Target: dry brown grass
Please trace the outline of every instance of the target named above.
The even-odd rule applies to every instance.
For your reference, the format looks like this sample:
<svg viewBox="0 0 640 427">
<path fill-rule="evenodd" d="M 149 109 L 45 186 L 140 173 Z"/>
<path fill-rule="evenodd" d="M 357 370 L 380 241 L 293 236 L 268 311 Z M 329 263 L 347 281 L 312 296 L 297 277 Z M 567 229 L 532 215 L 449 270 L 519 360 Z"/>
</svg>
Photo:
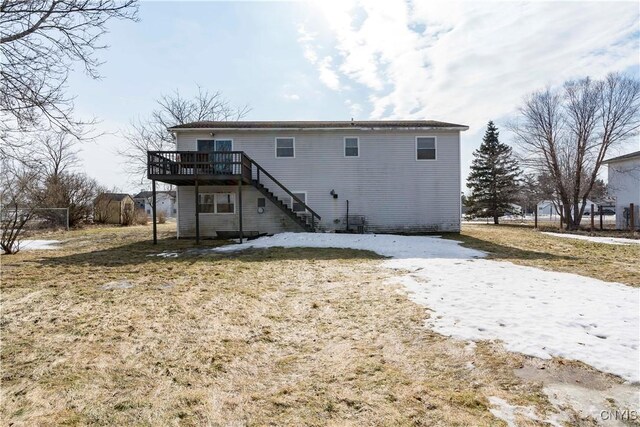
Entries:
<svg viewBox="0 0 640 427">
<path fill-rule="evenodd" d="M 149 243 L 149 227 L 93 228 L 55 236 L 69 240 L 60 252 L 25 252 L 2 259 L 2 402 L 0 422 L 4 425 L 331 425 L 501 425 L 487 409 L 487 396 L 499 396 L 515 404 L 535 405 L 542 411 L 550 409 L 538 385 L 527 384 L 513 374 L 523 359 L 488 343 L 479 344 L 474 352 L 462 343 L 437 335 L 422 326 L 428 313 L 384 281 L 393 273 L 379 268 L 377 255 L 358 251 L 323 249 L 276 249 L 231 255 L 189 254 L 174 259 L 146 256 L 166 250 L 187 250 L 194 242 L 169 240 L 172 224 L 160 227 L 162 238 L 156 248 Z M 202 246 L 216 246 L 220 242 L 205 241 Z"/>
<path fill-rule="evenodd" d="M 640 287 L 640 245 L 611 245 L 545 235 L 529 227 L 502 225 L 464 224 L 461 235 L 446 236 L 454 239 L 463 241 L 466 246 L 490 252 L 490 258 L 556 271 L 568 272 L 596 278 L 607 281 L 619 282 L 636 287 Z"/>
</svg>

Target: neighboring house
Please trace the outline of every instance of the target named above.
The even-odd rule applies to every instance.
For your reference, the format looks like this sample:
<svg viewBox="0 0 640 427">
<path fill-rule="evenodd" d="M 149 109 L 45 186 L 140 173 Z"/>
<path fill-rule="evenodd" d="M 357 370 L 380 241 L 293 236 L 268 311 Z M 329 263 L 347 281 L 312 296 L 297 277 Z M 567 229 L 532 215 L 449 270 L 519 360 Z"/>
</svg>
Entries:
<svg viewBox="0 0 640 427">
<path fill-rule="evenodd" d="M 178 237 L 250 235 L 288 231 L 335 231 L 404 232 L 459 231 L 461 207 L 460 192 L 460 133 L 468 126 L 432 121 L 335 121 L 273 122 L 195 122 L 169 128 L 176 135 L 177 151 L 148 152 L 148 178 L 152 180 L 176 185 L 178 205 Z"/>
<path fill-rule="evenodd" d="M 560 217 L 560 211 L 558 202 L 547 200 L 542 200 L 537 205 L 538 217 L 542 219 L 546 217 L 556 219 Z M 586 201 L 584 213 L 586 214 L 590 212 L 591 207 L 592 203 L 597 212 L 599 208 L 599 205 L 588 199 Z"/>
<path fill-rule="evenodd" d="M 559 215 L 558 205 L 556 202 L 548 200 L 545 200 L 538 202 L 537 207 L 538 217 L 542 217 L 546 216 L 550 218 L 554 218 Z"/>
<path fill-rule="evenodd" d="M 102 193 L 94 200 L 94 222 L 112 224 L 126 224 L 133 220 L 134 208 L 135 204 L 133 199 L 130 195 L 122 193 Z"/>
<path fill-rule="evenodd" d="M 640 150 L 632 153 L 609 159 L 604 161 L 608 166 L 608 178 L 607 191 L 609 195 L 615 197 L 616 213 L 616 228 L 621 229 L 628 229 L 630 216 L 630 204 L 633 203 L 635 212 L 634 217 L 636 229 L 640 227 Z"/>
<path fill-rule="evenodd" d="M 176 196 L 176 191 L 156 191 L 156 199 L 157 213 L 163 212 L 166 217 L 175 217 L 177 213 Z M 147 215 L 152 215 L 152 198 L 153 194 L 152 191 L 142 191 L 133 197 L 137 209 L 141 209 L 145 211 Z"/>
</svg>

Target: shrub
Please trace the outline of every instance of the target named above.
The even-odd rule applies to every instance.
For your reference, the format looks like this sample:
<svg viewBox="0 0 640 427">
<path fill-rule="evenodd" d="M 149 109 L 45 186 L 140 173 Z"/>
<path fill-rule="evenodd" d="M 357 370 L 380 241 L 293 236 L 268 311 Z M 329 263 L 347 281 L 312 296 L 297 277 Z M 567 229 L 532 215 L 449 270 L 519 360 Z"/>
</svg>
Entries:
<svg viewBox="0 0 640 427">
<path fill-rule="evenodd" d="M 166 215 L 163 211 L 159 211 L 157 217 L 157 221 L 159 224 L 163 224 L 166 223 Z"/>
<path fill-rule="evenodd" d="M 144 209 L 137 209 L 135 213 L 134 222 L 135 224 L 140 225 L 146 225 L 148 222 L 148 217 Z"/>
<path fill-rule="evenodd" d="M 127 205 L 126 205 L 123 211 L 122 218 L 122 225 L 125 226 L 129 226 L 134 224 L 135 214 L 133 206 Z"/>
</svg>

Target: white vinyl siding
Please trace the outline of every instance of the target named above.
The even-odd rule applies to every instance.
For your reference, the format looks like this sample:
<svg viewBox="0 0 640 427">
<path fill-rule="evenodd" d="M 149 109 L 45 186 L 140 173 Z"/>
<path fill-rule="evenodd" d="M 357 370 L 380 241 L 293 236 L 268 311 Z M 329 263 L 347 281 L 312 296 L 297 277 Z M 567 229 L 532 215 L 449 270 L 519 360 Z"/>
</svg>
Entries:
<svg viewBox="0 0 640 427">
<path fill-rule="evenodd" d="M 436 137 L 416 137 L 416 160 L 436 160 L 437 156 L 437 148 Z"/>
<path fill-rule="evenodd" d="M 344 157 L 359 157 L 359 137 L 344 137 Z"/>
<path fill-rule="evenodd" d="M 216 138 L 234 139 L 234 150 L 244 151 L 291 191 L 304 189 L 306 193 L 306 204 L 323 218 L 318 222 L 324 231 L 345 229 L 346 201 L 349 200 L 349 215 L 365 215 L 369 232 L 439 232 L 460 230 L 460 131 L 430 130 L 426 136 L 423 130 L 339 130 L 290 131 L 285 135 L 295 138 L 295 160 L 287 161 L 275 157 L 275 139 L 282 136 L 282 130 L 238 130 L 217 132 Z M 265 214 L 257 214 L 257 197 L 265 197 L 250 185 L 243 188 L 243 225 L 245 229 L 271 233 L 282 231 L 302 231 L 268 199 Z M 178 187 L 181 236 L 194 236 L 194 191 L 192 187 Z M 236 230 L 238 214 L 201 217 L 201 227 L 215 236 L 215 230 Z M 416 161 L 416 139 L 420 136 L 437 137 L 437 161 Z M 197 138 L 207 138 L 208 130 L 178 131 L 177 150 L 195 150 Z M 344 157 L 344 137 L 359 137 L 359 160 Z M 290 196 L 261 175 L 261 182 L 281 200 L 289 202 Z M 235 191 L 234 187 L 201 186 L 200 192 L 223 191 Z M 333 189 L 338 195 L 337 200 L 330 194 Z"/>
<path fill-rule="evenodd" d="M 281 158 L 291 158 L 295 157 L 295 139 L 288 137 L 281 137 L 275 139 L 276 151 L 276 157 Z"/>
</svg>

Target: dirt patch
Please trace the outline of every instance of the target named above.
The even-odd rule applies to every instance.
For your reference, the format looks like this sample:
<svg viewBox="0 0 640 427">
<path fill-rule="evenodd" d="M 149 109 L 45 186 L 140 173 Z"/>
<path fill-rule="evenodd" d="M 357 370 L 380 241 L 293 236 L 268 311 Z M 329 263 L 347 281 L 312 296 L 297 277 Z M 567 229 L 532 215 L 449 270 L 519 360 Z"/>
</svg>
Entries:
<svg viewBox="0 0 640 427">
<path fill-rule="evenodd" d="M 560 410 L 570 408 L 578 414 L 578 421 L 585 423 L 594 423 L 607 426 L 617 426 L 640 425 L 640 419 L 637 414 L 640 414 L 640 386 L 625 383 L 615 376 L 604 374 L 580 363 L 560 360 L 544 360 L 533 358 L 525 358 L 522 365 L 514 371 L 517 376 L 524 380 L 542 384 L 542 389 L 554 406 Z"/>
</svg>

